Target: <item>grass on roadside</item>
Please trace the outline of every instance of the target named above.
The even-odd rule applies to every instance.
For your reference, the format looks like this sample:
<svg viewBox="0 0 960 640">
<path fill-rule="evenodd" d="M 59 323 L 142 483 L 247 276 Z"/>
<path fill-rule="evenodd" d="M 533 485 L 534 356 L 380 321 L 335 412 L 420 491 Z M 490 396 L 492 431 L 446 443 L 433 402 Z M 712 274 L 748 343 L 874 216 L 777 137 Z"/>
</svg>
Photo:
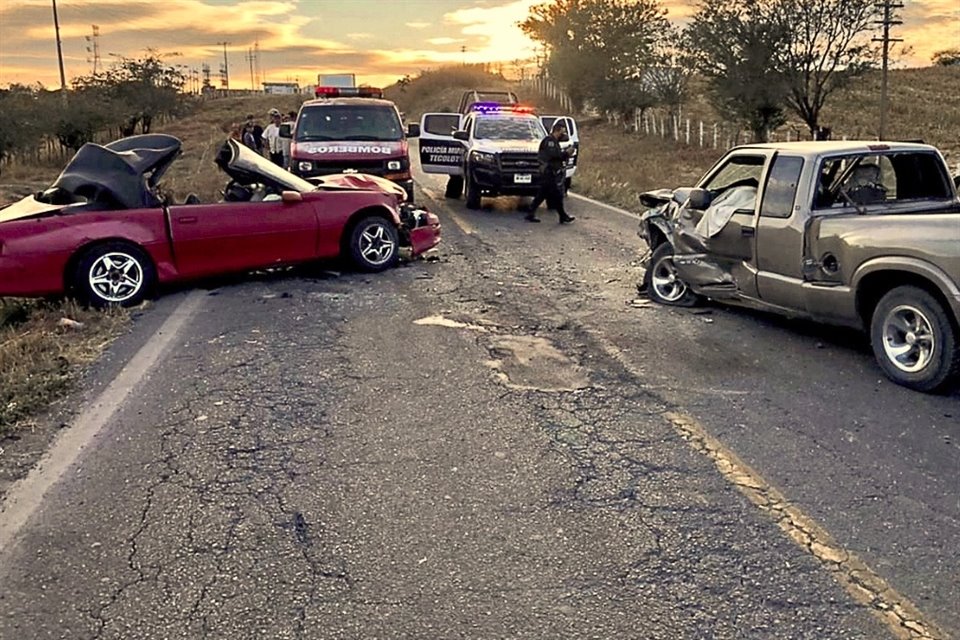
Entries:
<svg viewBox="0 0 960 640">
<path fill-rule="evenodd" d="M 80 367 L 93 361 L 103 350 L 127 325 L 129 315 L 121 311 L 84 309 L 73 302 L 53 302 L 0 298 L 0 437 L 9 432 L 17 425 L 47 408 L 51 402 L 71 388 Z"/>
</svg>

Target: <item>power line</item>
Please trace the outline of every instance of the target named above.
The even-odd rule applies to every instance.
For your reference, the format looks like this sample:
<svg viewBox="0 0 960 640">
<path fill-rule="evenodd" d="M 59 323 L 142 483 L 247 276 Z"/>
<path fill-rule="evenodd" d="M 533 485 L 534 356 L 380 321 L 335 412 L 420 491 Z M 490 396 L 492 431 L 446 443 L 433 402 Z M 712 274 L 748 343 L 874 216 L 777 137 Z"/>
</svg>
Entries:
<svg viewBox="0 0 960 640">
<path fill-rule="evenodd" d="M 882 26 L 883 30 L 882 38 L 872 38 L 873 42 L 882 42 L 882 67 L 880 121 L 878 135 L 879 140 L 883 140 L 885 137 L 888 102 L 888 76 L 890 43 L 903 42 L 902 38 L 891 38 L 890 31 L 892 26 L 901 25 L 903 21 L 894 16 L 894 10 L 903 8 L 903 4 L 894 0 L 884 0 L 876 5 L 883 13 L 883 19 L 874 22 Z"/>
</svg>

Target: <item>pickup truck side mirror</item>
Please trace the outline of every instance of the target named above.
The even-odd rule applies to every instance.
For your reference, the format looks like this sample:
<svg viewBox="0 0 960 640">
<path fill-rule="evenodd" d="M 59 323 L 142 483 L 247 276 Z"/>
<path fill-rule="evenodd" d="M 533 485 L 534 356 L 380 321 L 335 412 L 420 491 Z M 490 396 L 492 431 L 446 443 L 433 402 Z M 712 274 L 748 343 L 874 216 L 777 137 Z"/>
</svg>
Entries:
<svg viewBox="0 0 960 640">
<path fill-rule="evenodd" d="M 421 132 L 420 125 L 416 123 L 409 123 L 408 126 L 407 137 L 413 138 L 415 137 L 419 137 Z"/>
<path fill-rule="evenodd" d="M 457 140 L 464 141 L 469 141 L 469 133 L 464 130 L 458 130 L 453 133 L 453 138 Z"/>
<path fill-rule="evenodd" d="M 279 137 L 284 138 L 292 138 L 292 127 L 290 123 L 282 123 L 279 128 Z"/>
<path fill-rule="evenodd" d="M 698 189 L 691 189 L 686 202 L 688 207 L 695 210 L 706 210 L 710 205 L 713 198 L 712 194 L 709 190 L 696 188 Z"/>
</svg>

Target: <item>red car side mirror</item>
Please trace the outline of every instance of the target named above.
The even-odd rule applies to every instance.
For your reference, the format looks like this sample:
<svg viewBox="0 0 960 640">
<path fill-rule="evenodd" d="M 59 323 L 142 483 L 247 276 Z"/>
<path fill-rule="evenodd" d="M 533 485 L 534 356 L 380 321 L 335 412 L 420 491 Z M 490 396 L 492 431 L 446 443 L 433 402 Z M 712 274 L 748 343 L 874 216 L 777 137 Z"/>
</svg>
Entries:
<svg viewBox="0 0 960 640">
<path fill-rule="evenodd" d="M 281 192 L 281 200 L 285 203 L 290 204 L 295 203 L 302 202 L 302 196 L 299 192 L 295 191 L 286 190 Z"/>
</svg>

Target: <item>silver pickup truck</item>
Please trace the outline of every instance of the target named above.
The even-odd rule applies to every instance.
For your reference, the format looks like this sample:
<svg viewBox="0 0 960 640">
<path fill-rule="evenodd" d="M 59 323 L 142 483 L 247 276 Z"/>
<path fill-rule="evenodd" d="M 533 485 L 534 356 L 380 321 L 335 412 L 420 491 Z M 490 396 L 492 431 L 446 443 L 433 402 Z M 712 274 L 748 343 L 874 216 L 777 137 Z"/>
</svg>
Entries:
<svg viewBox="0 0 960 640">
<path fill-rule="evenodd" d="M 729 151 L 693 188 L 647 192 L 639 198 L 649 210 L 641 217 L 640 234 L 649 247 L 642 287 L 655 302 L 688 307 L 705 298 L 866 330 L 879 366 L 895 382 L 920 391 L 937 391 L 952 387 L 960 375 L 960 198 L 942 155 L 932 146 L 911 143 L 861 142 L 801 142 L 742 146 Z"/>
</svg>

